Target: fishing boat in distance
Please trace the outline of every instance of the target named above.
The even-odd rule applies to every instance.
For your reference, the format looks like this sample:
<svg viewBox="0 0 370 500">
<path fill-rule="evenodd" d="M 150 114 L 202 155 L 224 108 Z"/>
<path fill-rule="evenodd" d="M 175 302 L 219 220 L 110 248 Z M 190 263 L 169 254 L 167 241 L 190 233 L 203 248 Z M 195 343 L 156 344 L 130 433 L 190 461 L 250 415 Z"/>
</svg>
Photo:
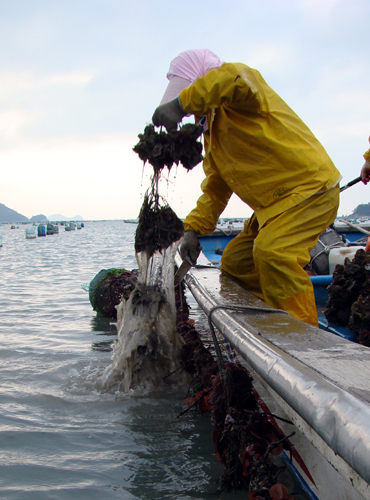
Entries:
<svg viewBox="0 0 370 500">
<path fill-rule="evenodd" d="M 199 237 L 203 250 L 197 262 L 184 278 L 187 286 L 202 310 L 218 331 L 219 340 L 230 360 L 240 362 L 252 374 L 258 392 L 270 411 L 293 422 L 296 434 L 291 440 L 304 461 L 294 464 L 293 468 L 312 499 L 329 500 L 358 500 L 370 498 L 370 349 L 327 329 L 313 327 L 294 318 L 283 311 L 272 310 L 268 305 L 251 294 L 230 278 L 220 273 L 218 263 L 222 250 L 238 230 L 228 225 L 217 228 L 211 236 Z M 282 422 L 281 429 L 288 434 L 292 427 Z M 181 258 L 177 254 L 176 265 L 181 266 Z"/>
</svg>

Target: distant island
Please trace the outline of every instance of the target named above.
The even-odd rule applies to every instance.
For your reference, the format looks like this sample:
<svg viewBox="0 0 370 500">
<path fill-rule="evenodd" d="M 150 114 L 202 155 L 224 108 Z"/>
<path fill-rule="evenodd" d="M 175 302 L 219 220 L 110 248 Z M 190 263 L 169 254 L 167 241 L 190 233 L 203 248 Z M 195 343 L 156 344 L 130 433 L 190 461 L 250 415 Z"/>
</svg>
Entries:
<svg viewBox="0 0 370 500">
<path fill-rule="evenodd" d="M 48 215 L 48 220 L 51 221 L 83 221 L 84 219 L 82 216 L 78 215 L 76 215 L 72 217 L 67 217 L 63 215 L 59 214 L 54 214 L 49 216 Z"/>
<path fill-rule="evenodd" d="M 11 223 L 18 222 L 29 222 L 29 219 L 23 215 L 5 206 L 5 205 L 0 203 L 0 222 L 7 222 Z"/>
<path fill-rule="evenodd" d="M 32 216 L 29 220 L 29 222 L 43 222 L 48 221 L 48 219 L 45 215 L 41 214 L 38 215 L 34 216 Z"/>
<path fill-rule="evenodd" d="M 361 204 L 357 206 L 357 207 L 351 215 L 347 217 L 356 218 L 354 219 L 362 217 L 370 216 L 370 203 L 366 204 Z"/>
<path fill-rule="evenodd" d="M 48 216 L 48 217 L 42 214 L 32 216 L 30 219 L 14 210 L 9 208 L 3 204 L 0 203 L 0 223 L 16 223 L 37 222 L 60 221 L 84 221 L 83 217 L 79 215 L 72 217 L 67 217 L 61 214 L 55 214 Z"/>
</svg>

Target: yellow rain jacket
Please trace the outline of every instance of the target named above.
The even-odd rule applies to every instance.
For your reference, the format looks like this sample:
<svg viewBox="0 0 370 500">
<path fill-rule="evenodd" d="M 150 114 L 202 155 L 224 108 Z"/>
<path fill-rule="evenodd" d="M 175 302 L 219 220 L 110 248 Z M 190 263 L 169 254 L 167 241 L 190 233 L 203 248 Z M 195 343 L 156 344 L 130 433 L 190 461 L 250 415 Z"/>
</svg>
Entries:
<svg viewBox="0 0 370 500">
<path fill-rule="evenodd" d="M 363 156 L 365 160 L 366 161 L 370 162 L 370 149 L 368 150 L 367 150 Z M 370 141 L 370 136 L 369 138 L 369 143 Z"/>
<path fill-rule="evenodd" d="M 331 188 L 339 181 L 340 175 L 323 147 L 304 123 L 266 83 L 259 72 L 243 64 L 224 63 L 221 68 L 211 70 L 203 77 L 196 80 L 194 84 L 181 92 L 179 97 L 183 109 L 188 113 L 200 116 L 207 115 L 210 137 L 204 136 L 205 157 L 203 165 L 206 177 L 201 187 L 204 195 L 199 198 L 196 209 L 191 212 L 185 220 L 185 229 L 193 229 L 202 235 L 214 231 L 218 219 L 233 192 L 253 209 L 261 226 L 269 219 L 298 204 L 319 191 Z"/>
<path fill-rule="evenodd" d="M 203 166 L 206 177 L 201 186 L 203 193 L 197 202 L 197 206 L 184 220 L 185 230 L 192 229 L 201 235 L 212 232 L 230 197 L 234 193 L 254 210 L 259 229 L 278 216 L 304 202 L 319 192 L 326 192 L 339 183 L 340 174 L 330 159 L 325 150 L 306 125 L 266 83 L 259 72 L 243 64 L 225 63 L 219 68 L 210 70 L 204 77 L 199 78 L 189 87 L 181 92 L 179 97 L 182 107 L 187 113 L 207 117 L 209 135 L 204 135 L 205 156 Z M 261 283 L 261 293 L 267 303 L 288 310 L 293 315 L 307 321 L 308 312 L 302 313 L 285 305 L 295 296 L 310 301 L 310 315 L 314 308 L 312 286 L 308 277 L 301 275 L 296 289 L 283 290 L 284 282 L 280 286 L 276 278 L 273 294 L 277 295 L 277 300 L 272 300 L 265 291 L 267 287 Z M 306 253 L 304 258 L 293 254 L 292 259 L 299 262 L 301 271 L 307 260 L 307 247 L 314 247 L 320 234 L 316 231 L 310 242 L 306 241 L 304 251 L 296 245 L 298 254 Z M 220 267 L 242 281 L 243 272 L 225 264 Z M 306 289 L 310 289 L 310 298 L 305 297 Z M 331 211 L 330 219 L 334 217 L 335 206 Z M 254 251 L 254 261 L 258 260 L 258 255 Z M 248 289 L 250 283 L 246 278 L 245 283 Z M 339 199 L 339 187 L 335 196 Z M 291 245 L 297 244 L 291 237 Z M 290 269 L 285 268 L 285 277 Z M 328 222 L 324 216 L 323 225 Z M 321 232 L 327 227 L 320 227 Z M 254 232 L 253 240 L 258 233 Z"/>
</svg>

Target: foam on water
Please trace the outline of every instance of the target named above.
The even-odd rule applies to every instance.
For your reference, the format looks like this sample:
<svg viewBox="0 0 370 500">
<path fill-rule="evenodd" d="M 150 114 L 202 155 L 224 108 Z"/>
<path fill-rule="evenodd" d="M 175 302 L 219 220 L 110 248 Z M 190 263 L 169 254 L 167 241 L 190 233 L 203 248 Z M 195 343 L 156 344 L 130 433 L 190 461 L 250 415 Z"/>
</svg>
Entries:
<svg viewBox="0 0 370 500">
<path fill-rule="evenodd" d="M 101 379 L 102 388 L 109 391 L 114 390 L 122 390 L 126 392 L 133 388 L 140 386 L 157 386 L 162 383 L 163 377 L 174 371 L 179 365 L 180 348 L 183 342 L 176 328 L 176 312 L 174 282 L 174 260 L 179 241 L 175 241 L 167 248 L 155 252 L 151 257 L 145 250 L 136 255 L 139 269 L 138 284 L 126 302 L 123 298 L 118 308 L 118 339 L 113 348 L 112 364 L 105 371 Z M 170 377 L 172 383 L 175 377 Z"/>
</svg>

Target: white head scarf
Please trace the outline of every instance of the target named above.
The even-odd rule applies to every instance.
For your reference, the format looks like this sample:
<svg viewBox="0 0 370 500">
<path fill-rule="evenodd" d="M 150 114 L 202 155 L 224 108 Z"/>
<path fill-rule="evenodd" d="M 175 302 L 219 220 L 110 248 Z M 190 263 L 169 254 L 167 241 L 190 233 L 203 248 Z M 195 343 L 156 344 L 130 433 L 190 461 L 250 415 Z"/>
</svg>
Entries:
<svg viewBox="0 0 370 500">
<path fill-rule="evenodd" d="M 191 85 L 198 78 L 204 76 L 212 69 L 221 67 L 222 62 L 214 53 L 207 49 L 195 49 L 180 53 L 177 57 L 172 60 L 167 76 L 169 83 L 160 104 L 164 104 L 178 97 L 181 91 Z"/>
</svg>

